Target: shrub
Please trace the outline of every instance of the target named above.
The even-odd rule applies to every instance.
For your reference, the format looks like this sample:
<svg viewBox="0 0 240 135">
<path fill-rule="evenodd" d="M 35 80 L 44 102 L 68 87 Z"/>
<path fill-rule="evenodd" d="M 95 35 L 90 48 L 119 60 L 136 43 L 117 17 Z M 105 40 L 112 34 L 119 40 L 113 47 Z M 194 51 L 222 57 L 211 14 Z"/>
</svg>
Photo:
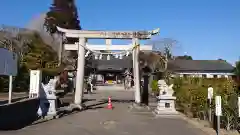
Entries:
<svg viewBox="0 0 240 135">
<path fill-rule="evenodd" d="M 238 123 L 239 121 L 237 115 L 238 111 L 236 111 L 237 109 L 237 97 L 239 96 L 236 85 L 233 80 L 227 79 L 214 79 L 192 78 L 175 78 L 169 82 L 174 84 L 175 97 L 176 96 L 177 97 L 176 102 L 176 106 L 178 110 L 182 112 L 191 117 L 193 117 L 201 119 L 206 120 L 207 116 L 208 107 L 207 98 L 207 90 L 209 85 L 211 84 L 214 90 L 214 97 L 219 94 L 222 98 L 222 112 L 223 116 L 221 118 L 221 123 L 225 128 L 229 130 L 232 129 L 237 129 L 238 127 Z M 214 104 L 215 102 L 213 98 L 212 105 L 212 112 L 214 115 Z"/>
<path fill-rule="evenodd" d="M 159 94 L 158 81 L 157 80 L 153 80 L 151 83 L 151 85 L 152 91 L 154 95 L 158 95 Z"/>
<path fill-rule="evenodd" d="M 157 80 L 153 80 L 151 84 L 152 91 L 157 92 L 159 91 L 158 85 L 158 81 Z"/>
</svg>

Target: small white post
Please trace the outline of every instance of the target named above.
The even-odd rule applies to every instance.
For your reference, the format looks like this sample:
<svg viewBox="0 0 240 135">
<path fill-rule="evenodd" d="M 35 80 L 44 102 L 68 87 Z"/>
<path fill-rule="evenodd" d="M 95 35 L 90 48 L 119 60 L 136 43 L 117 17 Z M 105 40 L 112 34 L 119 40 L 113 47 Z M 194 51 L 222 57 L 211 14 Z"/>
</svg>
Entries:
<svg viewBox="0 0 240 135">
<path fill-rule="evenodd" d="M 140 82 L 139 67 L 139 53 L 140 49 L 138 45 L 137 47 L 136 45 L 140 44 L 139 43 L 138 39 L 136 38 L 134 39 L 133 40 L 133 45 L 135 45 L 135 48 L 132 50 L 135 50 L 134 54 L 133 52 L 134 57 L 132 58 L 134 58 L 133 63 L 134 71 L 134 75 L 135 91 L 135 103 L 140 104 L 141 102 L 140 87 Z"/>
<path fill-rule="evenodd" d="M 208 89 L 208 94 L 209 108 L 208 112 L 209 110 L 208 114 L 209 112 L 208 116 L 209 114 L 209 120 L 211 123 L 212 119 L 212 112 L 211 107 L 213 95 L 213 89 L 214 88 L 210 87 Z"/>
<path fill-rule="evenodd" d="M 9 95 L 8 102 L 10 105 L 12 98 L 12 88 L 13 76 L 11 74 L 9 77 Z"/>
<path fill-rule="evenodd" d="M 216 129 L 217 135 L 219 135 L 220 125 L 220 116 L 222 115 L 221 100 L 221 96 L 216 96 L 215 99 L 215 111 L 217 118 L 217 128 Z"/>
<path fill-rule="evenodd" d="M 76 85 L 75 95 L 74 104 L 79 105 L 81 106 L 82 102 L 83 93 L 84 85 L 84 73 L 85 57 L 85 50 L 83 46 L 87 45 L 86 44 L 86 39 L 84 38 L 79 38 L 79 44 L 78 53 L 77 68 Z"/>
</svg>

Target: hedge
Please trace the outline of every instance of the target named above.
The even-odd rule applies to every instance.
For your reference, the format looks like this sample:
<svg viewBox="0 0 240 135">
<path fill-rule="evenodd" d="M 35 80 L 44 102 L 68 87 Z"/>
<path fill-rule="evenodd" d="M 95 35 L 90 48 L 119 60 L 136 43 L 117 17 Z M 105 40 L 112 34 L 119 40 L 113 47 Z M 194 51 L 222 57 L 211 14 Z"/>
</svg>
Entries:
<svg viewBox="0 0 240 135">
<path fill-rule="evenodd" d="M 210 84 L 213 87 L 214 91 L 214 97 L 218 95 L 222 97 L 222 110 L 221 123 L 221 127 L 226 129 L 229 130 L 234 129 L 239 130 L 240 127 L 238 123 L 239 123 L 238 112 L 238 103 L 237 105 L 238 100 L 239 92 L 238 88 L 233 80 L 229 79 L 213 79 L 193 78 L 175 78 L 169 81 L 174 84 L 173 88 L 175 92 L 175 93 L 176 98 L 177 96 L 176 103 L 177 110 L 182 112 L 188 116 L 194 118 L 198 118 L 202 120 L 207 120 L 208 118 L 208 109 L 207 94 L 207 90 Z M 215 112 L 215 103 L 214 98 L 211 105 L 212 111 L 212 116 L 214 116 Z"/>
</svg>

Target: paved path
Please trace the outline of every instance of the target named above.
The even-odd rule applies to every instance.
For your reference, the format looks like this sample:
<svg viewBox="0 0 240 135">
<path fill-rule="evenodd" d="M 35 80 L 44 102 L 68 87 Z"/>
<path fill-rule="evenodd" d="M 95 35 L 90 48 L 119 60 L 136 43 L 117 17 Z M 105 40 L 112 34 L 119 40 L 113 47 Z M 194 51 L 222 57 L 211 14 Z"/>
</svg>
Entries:
<svg viewBox="0 0 240 135">
<path fill-rule="evenodd" d="M 27 97 L 28 95 L 28 94 L 23 92 L 21 93 L 12 93 L 12 103 L 23 99 Z M 7 104 L 8 102 L 8 93 L 0 93 L 0 105 Z"/>
<path fill-rule="evenodd" d="M 152 113 L 137 113 L 129 112 L 128 106 L 132 103 L 128 102 L 133 98 L 133 92 L 120 92 L 102 91 L 97 93 L 99 94 L 85 95 L 84 97 L 92 100 L 85 103 L 90 106 L 90 109 L 58 119 L 35 125 L 33 125 L 17 131 L 0 131 L 0 135 L 64 135 L 205 135 L 201 130 L 194 128 L 186 122 L 180 119 L 158 118 L 153 117 Z M 110 94 L 112 97 L 112 99 L 116 99 L 117 102 L 112 102 L 115 108 L 112 110 L 107 110 L 106 107 L 107 104 L 103 102 Z"/>
</svg>

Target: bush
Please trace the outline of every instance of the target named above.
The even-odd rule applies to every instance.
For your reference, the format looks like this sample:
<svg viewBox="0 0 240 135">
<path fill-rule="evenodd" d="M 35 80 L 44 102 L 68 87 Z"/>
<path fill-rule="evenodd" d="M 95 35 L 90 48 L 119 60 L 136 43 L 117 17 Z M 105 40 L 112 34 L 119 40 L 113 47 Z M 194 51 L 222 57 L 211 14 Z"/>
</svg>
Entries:
<svg viewBox="0 0 240 135">
<path fill-rule="evenodd" d="M 237 88 L 235 84 L 232 80 L 226 79 L 213 79 L 191 78 L 175 78 L 170 82 L 174 84 L 174 86 L 175 96 L 177 97 L 176 102 L 176 106 L 178 110 L 182 112 L 191 117 L 198 118 L 204 120 L 206 120 L 208 115 L 207 111 L 208 111 L 207 95 L 207 91 L 209 84 L 211 84 L 214 90 L 214 98 L 217 94 L 218 95 L 222 96 L 222 112 L 223 116 L 221 118 L 221 123 L 225 128 L 229 130 L 232 129 L 237 129 L 238 127 L 238 119 L 237 115 L 238 111 L 236 111 L 237 109 L 237 98 L 239 95 L 237 92 Z M 212 112 L 214 115 L 214 104 L 215 102 L 213 98 L 212 104 L 212 108 L 213 112 Z"/>
<path fill-rule="evenodd" d="M 159 90 L 158 85 L 158 81 L 157 80 L 153 80 L 151 84 L 152 92 L 156 94 L 158 94 Z"/>
</svg>

